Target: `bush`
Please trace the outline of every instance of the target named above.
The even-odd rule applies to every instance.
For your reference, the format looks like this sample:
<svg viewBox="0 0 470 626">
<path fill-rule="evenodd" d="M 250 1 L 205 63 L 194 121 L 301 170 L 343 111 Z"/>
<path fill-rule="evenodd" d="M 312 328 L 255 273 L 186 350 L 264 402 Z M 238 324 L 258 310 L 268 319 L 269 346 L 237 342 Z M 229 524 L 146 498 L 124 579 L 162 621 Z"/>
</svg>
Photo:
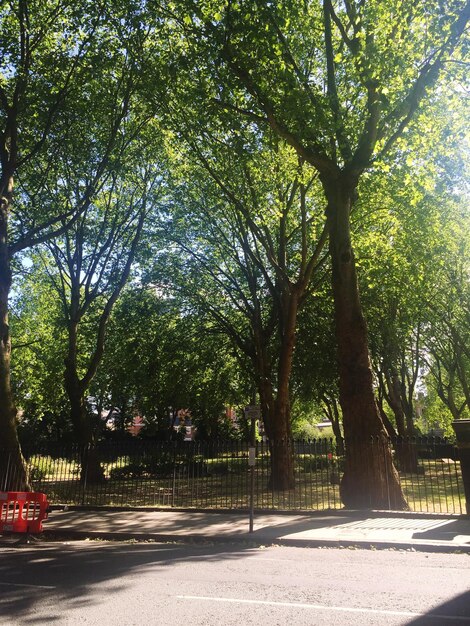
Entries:
<svg viewBox="0 0 470 626">
<path fill-rule="evenodd" d="M 228 458 L 224 460 L 216 460 L 208 464 L 207 469 L 209 475 L 216 475 L 237 474 L 243 473 L 247 470 L 248 466 L 248 461 L 247 457 L 239 457 L 235 458 Z"/>
<path fill-rule="evenodd" d="M 201 456 L 190 459 L 179 459 L 171 453 L 165 453 L 158 456 L 143 456 L 138 459 L 122 465 L 112 468 L 110 472 L 110 478 L 114 480 L 137 478 L 163 478 L 172 477 L 174 470 L 179 475 L 184 472 L 193 473 L 197 475 L 207 475 L 207 467 Z"/>
<path fill-rule="evenodd" d="M 41 481 L 45 479 L 48 473 L 44 465 L 31 464 L 29 468 L 29 476 L 31 481 Z"/>
<path fill-rule="evenodd" d="M 216 461 L 214 462 L 209 464 L 208 469 L 209 476 L 210 475 L 226 475 L 229 473 L 229 469 L 228 464 L 226 461 Z"/>
<path fill-rule="evenodd" d="M 297 470 L 308 473 L 317 471 L 328 468 L 328 459 L 326 455 L 299 455 L 297 458 Z"/>
<path fill-rule="evenodd" d="M 68 459 L 46 455 L 42 456 L 38 455 L 34 455 L 29 457 L 28 464 L 31 481 L 41 481 L 48 477 L 52 479 L 71 477 L 76 475 L 79 470 L 77 463 Z"/>
<path fill-rule="evenodd" d="M 331 453 L 326 453 L 328 454 L 310 455 L 305 454 L 297 456 L 296 461 L 296 469 L 303 472 L 309 473 L 328 469 L 329 471 L 340 472 L 344 471 L 344 458 L 340 456 L 334 455 Z"/>
<path fill-rule="evenodd" d="M 110 474 L 110 478 L 113 480 L 119 480 L 133 478 L 138 478 L 142 477 L 145 471 L 145 467 L 137 463 L 129 463 L 129 464 L 111 469 Z"/>
<path fill-rule="evenodd" d="M 157 457 L 148 457 L 143 460 L 146 474 L 151 477 L 167 477 L 172 475 L 174 470 L 175 462 L 174 455 L 168 452 Z"/>
</svg>

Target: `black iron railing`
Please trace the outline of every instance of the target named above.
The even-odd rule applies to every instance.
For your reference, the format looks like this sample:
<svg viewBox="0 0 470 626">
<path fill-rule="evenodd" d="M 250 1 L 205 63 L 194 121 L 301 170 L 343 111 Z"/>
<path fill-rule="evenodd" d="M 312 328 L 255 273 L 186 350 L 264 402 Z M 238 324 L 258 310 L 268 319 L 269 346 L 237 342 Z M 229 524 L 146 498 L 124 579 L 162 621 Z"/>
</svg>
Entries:
<svg viewBox="0 0 470 626">
<path fill-rule="evenodd" d="M 52 444 L 40 449 L 23 450 L 29 470 L 31 489 L 46 493 L 50 502 L 56 504 L 111 506 L 138 506 L 219 509 L 248 509 L 250 496 L 249 444 L 244 442 L 158 442 L 134 440 L 121 443 L 101 442 L 92 451 Z M 340 482 L 344 469 L 343 442 L 338 446 L 334 439 L 319 439 L 311 441 L 293 441 L 294 483 L 289 489 L 280 490 L 271 486 L 271 457 L 269 445 L 260 441 L 256 446 L 256 463 L 254 471 L 254 506 L 258 509 L 297 510 L 322 510 L 342 508 Z M 457 448 L 443 439 L 414 439 L 390 441 L 404 493 L 411 510 L 422 512 L 465 513 L 464 493 Z M 0 480 L 0 491 L 8 487 L 7 471 L 14 472 L 12 465 L 4 461 L 9 453 L 0 451 L 4 460 L 0 465 L 3 470 Z M 94 460 L 93 465 L 88 461 L 92 456 Z"/>
</svg>

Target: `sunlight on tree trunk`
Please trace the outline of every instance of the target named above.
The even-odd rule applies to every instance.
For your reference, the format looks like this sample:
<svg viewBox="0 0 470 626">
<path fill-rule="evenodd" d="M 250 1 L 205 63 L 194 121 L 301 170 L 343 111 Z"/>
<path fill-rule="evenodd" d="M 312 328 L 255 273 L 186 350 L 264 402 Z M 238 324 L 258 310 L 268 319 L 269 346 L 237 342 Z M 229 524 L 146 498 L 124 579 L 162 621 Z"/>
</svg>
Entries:
<svg viewBox="0 0 470 626">
<path fill-rule="evenodd" d="M 398 474 L 394 467 L 391 451 L 388 445 L 388 437 L 378 410 L 373 389 L 372 371 L 369 357 L 366 324 L 359 297 L 354 255 L 350 238 L 350 213 L 355 184 L 342 183 L 338 180 L 324 180 L 325 191 L 328 199 L 328 219 L 330 238 L 330 253 L 332 261 L 332 278 L 335 307 L 335 322 L 338 356 L 340 398 L 343 414 L 343 423 L 346 442 L 346 455 L 345 472 L 341 485 L 341 496 L 346 508 L 389 508 L 388 501 L 393 502 L 393 507 L 401 509 L 408 508 L 401 488 Z M 381 444 L 375 449 L 367 442 L 371 436 Z"/>
</svg>

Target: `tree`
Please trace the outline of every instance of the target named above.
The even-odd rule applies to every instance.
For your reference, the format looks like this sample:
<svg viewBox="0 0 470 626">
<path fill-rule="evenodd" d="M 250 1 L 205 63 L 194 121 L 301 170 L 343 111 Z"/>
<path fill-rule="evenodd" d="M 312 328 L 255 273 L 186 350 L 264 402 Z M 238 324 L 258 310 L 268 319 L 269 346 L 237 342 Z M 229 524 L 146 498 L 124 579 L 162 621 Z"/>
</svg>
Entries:
<svg viewBox="0 0 470 626">
<path fill-rule="evenodd" d="M 364 307 L 368 322 L 372 364 L 377 386 L 377 403 L 386 429 L 396 447 L 396 454 L 402 471 L 417 471 L 417 459 L 414 446 L 409 445 L 409 440 L 415 433 L 415 396 L 422 372 L 424 343 L 423 330 L 428 313 L 424 302 L 432 285 L 430 266 L 436 262 L 431 251 L 434 241 L 433 228 L 431 224 L 434 206 L 430 211 L 426 197 L 414 202 L 418 184 L 405 186 L 403 181 L 408 175 L 407 168 L 394 167 L 394 178 L 380 171 L 369 177 L 367 190 L 362 194 L 354 217 L 360 249 L 361 283 Z M 427 253 L 423 253 L 419 244 L 426 240 Z M 375 202 L 375 210 L 370 212 L 370 202 Z"/>
<path fill-rule="evenodd" d="M 1 165 L 0 188 L 2 201 L 0 227 L 0 306 L 1 328 L 0 355 L 0 431 L 18 477 L 19 487 L 26 486 L 26 474 L 16 435 L 16 413 L 10 383 L 10 335 L 8 323 L 8 298 L 11 286 L 11 258 L 21 251 L 63 234 L 88 207 L 111 173 L 119 170 L 119 159 L 131 138 L 123 129 L 128 121 L 131 101 L 141 75 L 147 31 L 141 29 L 142 5 L 116 2 L 96 4 L 88 0 L 38 3 L 31 0 L 18 0 L 11 10 L 5 6 L 0 13 L 3 49 L 0 90 L 2 140 L 0 148 Z M 67 190 L 62 188 L 70 169 L 76 166 L 79 154 L 85 159 L 80 170 L 84 175 L 76 181 L 73 203 L 67 203 Z M 141 100 L 138 108 L 141 124 L 148 120 L 149 115 Z M 13 199 L 13 182 L 16 181 L 16 193 Z"/>
<path fill-rule="evenodd" d="M 11 298 L 10 311 L 12 342 L 12 386 L 18 407 L 18 435 L 22 447 L 46 443 L 51 440 L 71 441 L 67 403 L 63 387 L 60 383 L 63 376 L 63 348 L 65 340 L 65 329 L 61 321 L 60 304 L 43 270 L 37 253 L 25 256 L 15 279 L 15 295 Z"/>
<path fill-rule="evenodd" d="M 203 89 L 217 106 L 246 116 L 261 126 L 268 126 L 291 145 L 302 159 L 318 172 L 327 202 L 327 221 L 332 272 L 340 395 L 345 435 L 348 440 L 345 474 L 341 486 L 342 499 L 347 507 L 406 507 L 405 502 L 386 441 L 386 432 L 376 405 L 368 347 L 367 330 L 359 295 L 355 258 L 351 238 L 351 213 L 363 173 L 394 150 L 397 158 L 405 130 L 438 81 L 451 54 L 458 63 L 462 49 L 459 44 L 470 15 L 470 4 L 459 0 L 430 8 L 426 2 L 402 5 L 380 1 L 367 3 L 324 0 L 321 6 L 316 2 L 274 4 L 270 2 L 207 3 L 179 2 L 184 14 L 178 13 L 174 3 L 165 7 L 196 49 L 203 51 L 204 57 L 197 60 L 210 72 L 212 81 L 200 80 L 197 85 L 200 93 Z M 371 448 L 367 442 L 371 435 L 382 444 Z"/>
<path fill-rule="evenodd" d="M 271 485 L 277 489 L 291 489 L 294 485 L 293 461 L 291 445 L 290 382 L 297 328 L 297 316 L 323 258 L 326 233 L 322 226 L 321 207 L 316 200 L 316 178 L 305 174 L 302 162 L 284 142 L 269 136 L 264 137 L 247 127 L 229 136 L 209 129 L 194 142 L 190 140 L 184 163 L 193 163 L 182 175 L 167 230 L 169 240 L 177 244 L 181 273 L 175 282 L 186 285 L 186 296 L 212 318 L 219 329 L 230 337 L 236 348 L 250 361 L 260 399 L 264 424 L 270 443 L 272 464 Z"/>
<path fill-rule="evenodd" d="M 45 265 L 61 302 L 63 319 L 67 329 L 67 343 L 64 378 L 66 392 L 69 400 L 71 420 L 78 445 L 91 447 L 87 452 L 87 480 L 96 481 L 103 477 L 94 451 L 95 437 L 87 413 L 85 396 L 101 362 L 104 350 L 107 323 L 116 302 L 129 277 L 143 228 L 151 206 L 157 202 L 160 179 L 160 173 L 152 165 L 140 164 L 132 153 L 132 168 L 129 173 L 122 163 L 118 176 L 112 173 L 107 183 L 63 235 L 47 243 L 48 249 L 54 260 L 54 266 Z M 80 336 L 81 326 L 85 325 L 88 319 L 94 323 L 96 329 L 91 345 L 83 345 Z M 73 205 L 73 191 L 77 186 L 73 176 L 66 180 L 66 187 L 72 195 L 66 200 Z M 90 341 L 89 331 L 85 338 Z"/>
<path fill-rule="evenodd" d="M 110 319 L 107 336 L 107 346 L 101 367 L 91 386 L 91 391 L 104 409 L 117 408 L 122 418 L 132 418 L 137 415 L 143 419 L 145 436 L 167 439 L 174 435 L 174 422 L 180 410 L 188 411 L 192 425 L 197 427 L 198 437 L 221 437 L 222 419 L 227 407 L 247 395 L 242 374 L 237 366 L 227 339 L 214 331 L 213 325 L 204 323 L 199 314 L 180 299 L 171 297 L 159 288 L 134 281 L 124 292 Z M 129 359 L 129 354 L 139 355 L 137 359 Z"/>
<path fill-rule="evenodd" d="M 0 461 L 0 474 L 6 475 L 5 462 L 9 463 L 9 473 L 6 479 L 6 487 L 21 489 L 27 487 L 27 477 L 16 432 L 16 409 L 12 393 L 10 376 L 11 342 L 8 314 L 8 303 L 12 280 L 11 262 L 14 255 L 60 232 L 72 217 L 68 211 L 57 211 L 38 200 L 44 196 L 43 173 L 54 167 L 53 153 L 61 138 L 61 131 L 74 121 L 75 112 L 72 106 L 79 92 L 89 89 L 93 63 L 100 53 L 100 29 L 106 16 L 96 4 L 86 1 L 57 3 L 53 2 L 32 3 L 27 0 L 19 0 L 11 4 L 3 4 L 0 10 L 1 45 L 0 56 L 0 318 L 0 429 L 2 444 L 7 453 L 2 455 Z M 14 180 L 18 183 L 14 202 Z M 27 170 L 31 176 L 26 184 Z M 18 178 L 21 171 L 25 179 Z"/>
<path fill-rule="evenodd" d="M 370 332 L 374 370 L 379 383 L 379 398 L 387 402 L 393 412 L 394 425 L 390 422 L 388 426 L 392 436 L 409 437 L 415 434 L 417 387 L 423 389 L 424 377 L 433 348 L 433 333 L 441 325 L 452 309 L 461 318 L 462 301 L 457 298 L 451 284 L 463 286 L 465 282 L 465 238 L 468 228 L 465 224 L 466 206 L 465 188 L 466 150 L 462 130 L 466 123 L 462 118 L 463 113 L 449 95 L 434 97 L 431 109 L 433 127 L 424 141 L 421 131 L 427 117 L 423 112 L 409 128 L 405 155 L 401 164 L 388 160 L 378 165 L 375 174 L 369 175 L 354 217 L 360 243 L 361 282 Z M 416 469 L 417 458 L 404 442 L 399 445 L 400 469 Z M 375 202 L 375 210 L 371 214 L 367 207 L 371 200 Z M 443 339 L 446 333 L 440 330 L 434 336 Z M 446 361 L 452 361 L 451 351 L 447 351 Z M 450 280 L 449 268 L 454 277 Z"/>
<path fill-rule="evenodd" d="M 299 316 L 298 339 L 293 371 L 293 381 L 294 397 L 299 399 L 303 404 L 308 402 L 317 408 L 317 415 L 331 422 L 336 442 L 338 453 L 344 454 L 344 438 L 342 428 L 342 416 L 339 401 L 338 376 L 335 355 L 335 345 L 333 329 L 333 317 L 331 293 L 331 289 L 328 285 L 330 267 L 326 264 L 322 275 L 317 276 L 314 293 L 307 301 Z"/>
<path fill-rule="evenodd" d="M 441 261 L 438 273 L 434 277 L 437 286 L 427 304 L 431 314 L 425 330 L 426 352 L 426 361 L 429 372 L 434 380 L 434 386 L 438 396 L 450 412 L 454 420 L 470 414 L 470 352 L 469 348 L 470 294 L 468 277 L 469 273 L 469 217 L 465 207 L 465 197 L 459 196 L 451 199 L 447 197 L 447 211 L 442 221 L 440 234 L 442 250 Z"/>
</svg>

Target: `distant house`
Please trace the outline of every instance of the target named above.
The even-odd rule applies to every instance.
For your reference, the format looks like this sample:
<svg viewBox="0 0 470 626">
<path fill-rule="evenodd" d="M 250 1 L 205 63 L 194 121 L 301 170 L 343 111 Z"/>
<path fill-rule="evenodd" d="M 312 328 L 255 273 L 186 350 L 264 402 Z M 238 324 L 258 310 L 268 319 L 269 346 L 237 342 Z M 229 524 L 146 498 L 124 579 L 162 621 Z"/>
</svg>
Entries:
<svg viewBox="0 0 470 626">
<path fill-rule="evenodd" d="M 127 429 L 130 434 L 134 436 L 138 436 L 141 430 L 144 425 L 144 421 L 142 417 L 138 415 L 134 417 L 131 425 L 129 425 Z"/>
<path fill-rule="evenodd" d="M 177 411 L 176 417 L 175 417 L 170 420 L 170 425 L 173 421 L 173 428 L 177 431 L 181 429 L 184 433 L 184 441 L 193 441 L 196 431 L 196 427 L 192 423 L 191 414 L 189 409 L 181 409 Z"/>
</svg>

